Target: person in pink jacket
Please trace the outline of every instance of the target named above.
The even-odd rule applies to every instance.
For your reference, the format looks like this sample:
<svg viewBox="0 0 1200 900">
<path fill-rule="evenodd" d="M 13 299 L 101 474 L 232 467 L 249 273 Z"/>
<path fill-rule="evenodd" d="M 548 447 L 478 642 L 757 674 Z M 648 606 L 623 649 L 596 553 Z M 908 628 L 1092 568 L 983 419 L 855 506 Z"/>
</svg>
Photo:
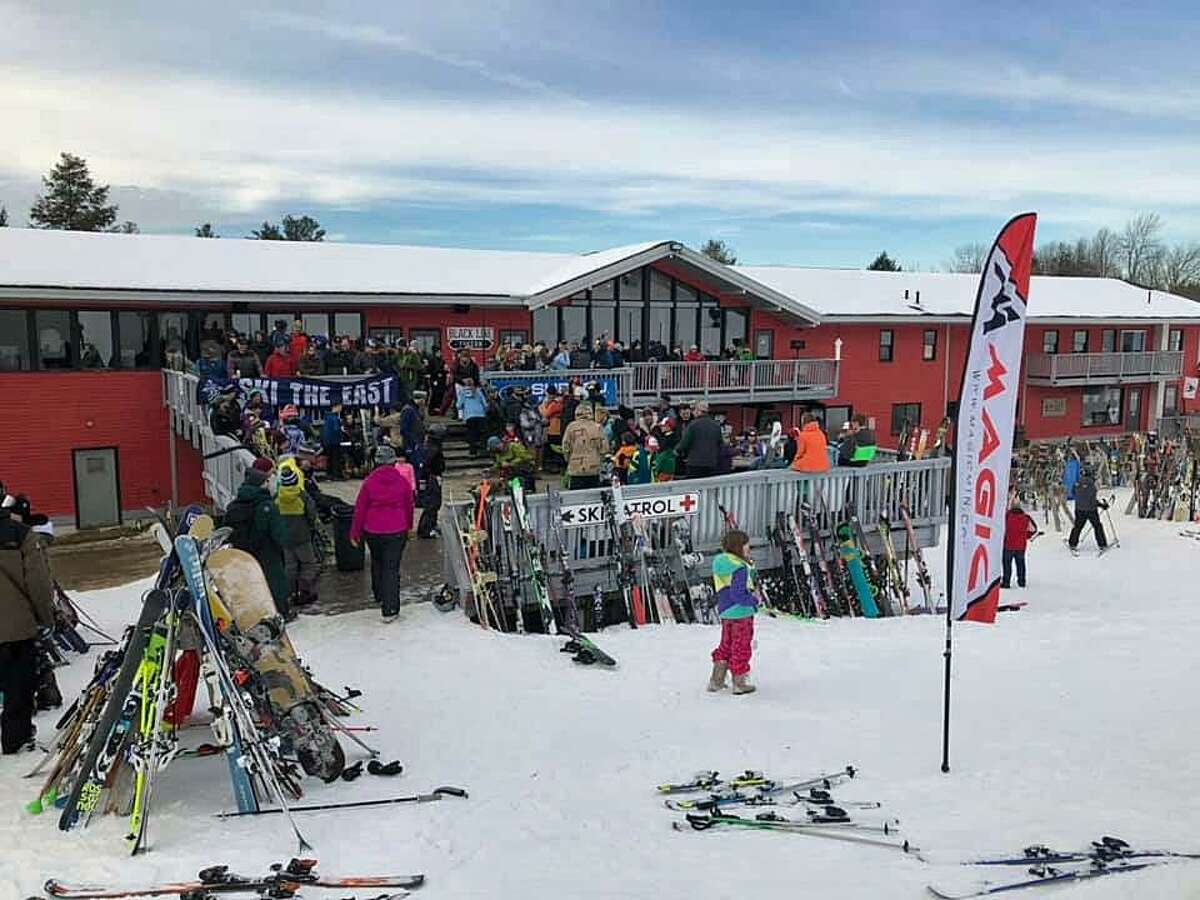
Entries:
<svg viewBox="0 0 1200 900">
<path fill-rule="evenodd" d="M 396 453 L 389 445 L 381 445 L 375 450 L 374 469 L 362 484 L 355 506 L 350 535 L 351 541 L 357 546 L 364 536 L 370 552 L 372 589 L 376 599 L 381 605 L 384 622 L 393 622 L 399 614 L 399 583 L 400 565 L 408 536 L 414 521 L 415 495 L 411 483 L 396 467 Z"/>
</svg>

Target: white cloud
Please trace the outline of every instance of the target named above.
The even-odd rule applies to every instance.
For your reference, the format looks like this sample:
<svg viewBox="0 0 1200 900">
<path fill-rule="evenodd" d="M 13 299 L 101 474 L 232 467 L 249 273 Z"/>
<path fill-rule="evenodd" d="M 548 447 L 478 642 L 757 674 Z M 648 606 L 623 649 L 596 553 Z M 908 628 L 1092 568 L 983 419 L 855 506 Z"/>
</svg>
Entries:
<svg viewBox="0 0 1200 900">
<path fill-rule="evenodd" d="M 415 98 L 381 99 L 318 93 L 309 87 L 273 90 L 211 80 L 104 76 L 80 80 L 0 66 L 0 115 L 7 137 L 0 138 L 0 176 L 28 180 L 45 171 L 64 148 L 88 157 L 97 176 L 109 182 L 196 195 L 204 205 L 250 216 L 287 200 L 354 208 L 382 202 L 429 202 L 443 204 L 554 203 L 649 219 L 670 208 L 717 208 L 732 214 L 875 215 L 913 211 L 928 215 L 1004 215 L 1032 203 L 1064 217 L 1099 207 L 1128 211 L 1145 208 L 1194 210 L 1200 186 L 1191 140 L 1158 138 L 1152 147 L 1079 133 L 1066 137 L 1023 133 L 1009 128 L 931 124 L 897 130 L 891 121 L 842 120 L 783 109 L 779 115 L 749 114 L 723 107 L 709 111 L 558 102 L 454 102 Z"/>
</svg>

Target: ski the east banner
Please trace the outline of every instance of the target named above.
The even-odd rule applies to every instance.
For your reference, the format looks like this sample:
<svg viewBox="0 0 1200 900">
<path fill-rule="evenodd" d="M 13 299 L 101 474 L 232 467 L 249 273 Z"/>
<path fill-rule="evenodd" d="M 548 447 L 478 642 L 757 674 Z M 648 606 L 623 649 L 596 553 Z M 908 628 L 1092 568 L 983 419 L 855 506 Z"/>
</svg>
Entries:
<svg viewBox="0 0 1200 900">
<path fill-rule="evenodd" d="M 1027 212 L 1012 219 L 1001 231 L 985 261 L 978 288 L 959 397 L 953 464 L 953 496 L 950 511 L 947 557 L 948 596 L 945 647 L 945 673 L 942 771 L 948 771 L 952 621 L 994 622 L 999 604 L 1003 544 L 1010 470 L 1037 214 Z"/>
<path fill-rule="evenodd" d="M 959 398 L 954 465 L 955 481 L 950 535 L 953 582 L 949 585 L 951 613 L 954 619 L 991 623 L 995 619 L 999 598 L 1001 557 L 1024 336 L 1036 216 L 1028 213 L 1012 220 L 1000 234 L 987 259 L 981 276 Z"/>
<path fill-rule="evenodd" d="M 303 409 L 327 409 L 336 404 L 349 408 L 380 406 L 388 407 L 400 398 L 400 385 L 398 377 L 390 374 L 343 379 L 323 379 L 293 378 L 287 379 L 245 378 L 234 381 L 202 378 L 197 385 L 197 401 L 206 404 L 231 387 L 243 398 L 255 392 L 261 393 L 265 402 L 274 408 L 291 404 Z"/>
</svg>

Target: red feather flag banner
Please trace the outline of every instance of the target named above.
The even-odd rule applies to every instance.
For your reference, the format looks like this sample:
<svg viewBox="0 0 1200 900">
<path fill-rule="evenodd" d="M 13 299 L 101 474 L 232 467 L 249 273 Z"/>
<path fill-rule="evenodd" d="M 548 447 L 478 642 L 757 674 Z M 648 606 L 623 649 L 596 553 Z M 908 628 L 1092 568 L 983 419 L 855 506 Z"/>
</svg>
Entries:
<svg viewBox="0 0 1200 900">
<path fill-rule="evenodd" d="M 952 627 L 954 620 L 993 623 L 999 602 L 1003 537 L 1036 224 L 1034 212 L 1013 217 L 1002 229 L 986 259 L 978 287 L 967 353 L 958 397 L 952 475 L 953 488 L 947 542 L 947 607 L 942 771 L 949 771 L 949 736 Z"/>
</svg>

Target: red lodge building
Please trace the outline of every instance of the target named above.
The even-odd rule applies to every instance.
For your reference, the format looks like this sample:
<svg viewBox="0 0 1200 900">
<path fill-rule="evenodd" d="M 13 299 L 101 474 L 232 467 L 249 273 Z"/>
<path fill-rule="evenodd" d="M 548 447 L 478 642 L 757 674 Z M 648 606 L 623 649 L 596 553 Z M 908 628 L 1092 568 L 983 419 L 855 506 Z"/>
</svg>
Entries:
<svg viewBox="0 0 1200 900">
<path fill-rule="evenodd" d="M 161 371 L 168 349 L 195 359 L 205 330 L 269 331 L 274 320 L 302 318 L 309 334 L 399 337 L 450 353 L 462 338 L 485 363 L 501 344 L 608 339 L 698 348 L 713 361 L 725 347 L 750 348 L 755 362 L 639 363 L 611 372 L 620 402 L 637 407 L 665 392 L 677 398 L 705 398 L 737 428 L 776 417 L 791 425 L 805 408 L 819 410 L 831 431 L 859 411 L 875 420 L 881 446 L 893 445 L 905 421 L 934 429 L 955 403 L 978 276 L 785 267 L 727 267 L 674 241 L 652 242 L 581 255 L 332 243 L 303 243 L 5 229 L 0 240 L 0 481 L 34 496 L 37 509 L 65 519 L 92 520 L 79 507 L 93 503 L 128 510 L 202 497 L 201 455 L 170 422 Z M 1035 277 L 1032 282 L 1018 412 L 1019 435 L 1026 440 L 1102 436 L 1153 429 L 1161 417 L 1200 412 L 1196 379 L 1200 357 L 1200 303 L 1112 279 Z M 495 373 L 535 381 L 535 373 Z"/>
</svg>

